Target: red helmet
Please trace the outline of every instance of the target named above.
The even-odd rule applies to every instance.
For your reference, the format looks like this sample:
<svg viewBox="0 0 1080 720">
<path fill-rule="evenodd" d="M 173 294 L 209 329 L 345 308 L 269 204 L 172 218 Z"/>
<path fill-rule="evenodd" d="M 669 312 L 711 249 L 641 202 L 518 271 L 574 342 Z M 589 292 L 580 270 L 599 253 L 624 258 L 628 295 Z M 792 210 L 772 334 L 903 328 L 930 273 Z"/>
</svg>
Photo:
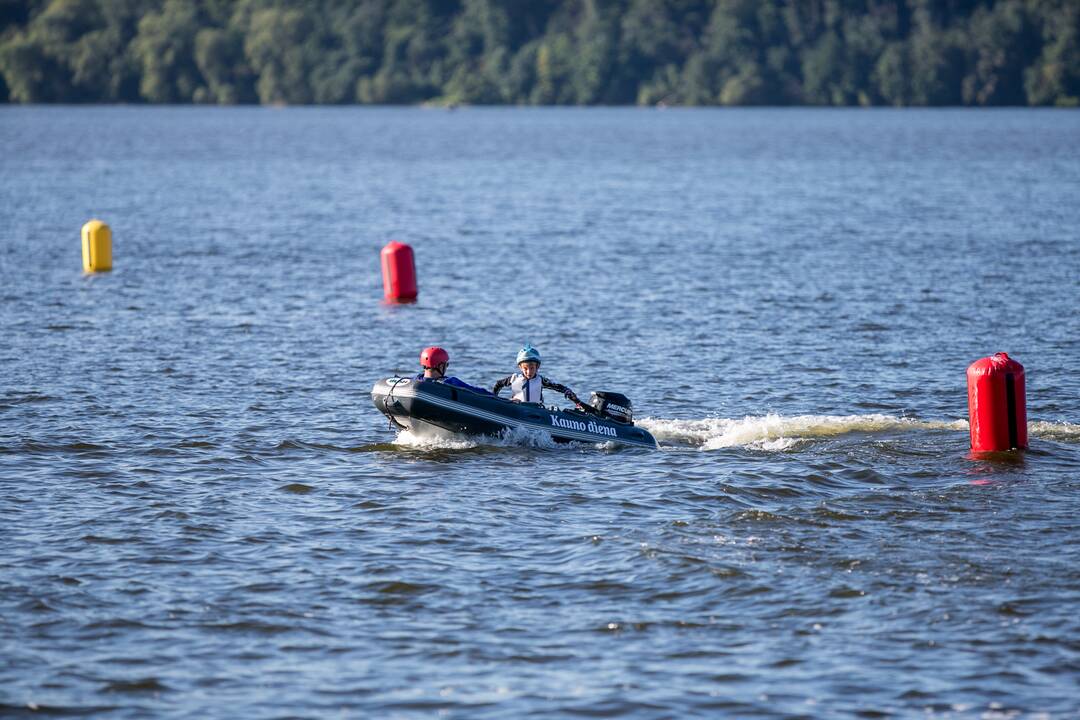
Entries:
<svg viewBox="0 0 1080 720">
<path fill-rule="evenodd" d="M 449 355 L 442 347 L 432 346 L 424 349 L 420 355 L 420 363 L 423 368 L 435 368 L 449 361 Z"/>
</svg>

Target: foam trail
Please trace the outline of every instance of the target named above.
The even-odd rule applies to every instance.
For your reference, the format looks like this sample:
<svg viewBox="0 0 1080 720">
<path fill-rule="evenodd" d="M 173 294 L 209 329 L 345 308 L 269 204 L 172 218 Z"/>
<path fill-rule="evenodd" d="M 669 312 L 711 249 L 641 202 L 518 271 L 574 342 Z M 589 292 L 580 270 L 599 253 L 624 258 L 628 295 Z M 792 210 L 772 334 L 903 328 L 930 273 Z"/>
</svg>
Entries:
<svg viewBox="0 0 1080 720">
<path fill-rule="evenodd" d="M 503 447 L 527 447 L 549 449 L 554 449 L 565 446 L 555 442 L 550 433 L 539 429 L 511 428 L 506 430 L 497 437 L 489 440 L 492 445 Z"/>
<path fill-rule="evenodd" d="M 1071 443 L 1080 443 L 1080 425 L 1067 423 L 1055 423 L 1041 421 L 1037 422 L 1029 422 L 1028 427 L 1029 435 L 1045 439 Z"/>
<path fill-rule="evenodd" d="M 695 420 L 676 420 L 656 418 L 641 418 L 635 423 L 651 432 L 661 444 L 694 446 L 706 451 L 732 447 L 746 447 L 759 450 L 780 452 L 788 450 L 815 438 L 832 437 L 855 432 L 873 433 L 897 431 L 944 430 L 968 432 L 968 420 L 926 421 L 880 414 L 836 416 L 832 415 L 804 415 L 787 417 L 773 414 L 762 416 L 747 416 L 740 419 L 710 418 Z M 558 444 L 543 430 L 512 429 L 497 437 L 468 437 L 447 432 L 401 430 L 394 442 L 400 446 L 423 450 L 464 450 L 481 446 L 565 449 L 579 444 Z M 1029 422 L 1029 434 L 1033 437 L 1069 443 L 1080 443 L 1080 424 L 1041 422 Z"/>
<path fill-rule="evenodd" d="M 943 430 L 966 431 L 968 427 L 967 421 L 923 421 L 880 414 L 839 416 L 827 415 L 804 415 L 787 417 L 773 414 L 763 416 L 748 416 L 740 419 L 710 418 L 698 420 L 673 420 L 645 418 L 637 422 L 648 430 L 662 443 L 687 444 L 709 450 L 731 447 L 746 447 L 770 451 L 784 451 L 810 439 L 836 436 L 854 432 L 875 432 L 923 430 Z"/>
<path fill-rule="evenodd" d="M 430 431 L 417 431 L 406 429 L 400 431 L 395 439 L 394 444 L 404 447 L 422 450 L 462 450 L 474 448 L 480 444 L 476 440 L 453 434 Z"/>
<path fill-rule="evenodd" d="M 547 431 L 519 428 L 508 429 L 498 436 L 465 436 L 432 428 L 425 428 L 421 430 L 401 430 L 394 441 L 396 445 L 423 450 L 462 450 L 475 448 L 479 446 L 504 447 L 526 447 L 546 449 L 559 449 L 569 445 L 556 443 Z"/>
</svg>

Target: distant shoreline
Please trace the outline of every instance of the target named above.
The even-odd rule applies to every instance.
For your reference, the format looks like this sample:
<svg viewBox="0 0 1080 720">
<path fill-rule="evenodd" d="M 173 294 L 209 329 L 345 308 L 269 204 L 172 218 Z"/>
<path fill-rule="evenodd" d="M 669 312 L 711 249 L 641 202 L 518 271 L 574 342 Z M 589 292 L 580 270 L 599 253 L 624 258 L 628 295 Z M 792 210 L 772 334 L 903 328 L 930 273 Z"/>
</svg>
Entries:
<svg viewBox="0 0 1080 720">
<path fill-rule="evenodd" d="M 1045 112 L 1075 112 L 1075 107 L 1018 105 L 984 106 L 945 105 L 939 106 L 839 106 L 795 105 L 700 106 L 584 105 L 462 105 L 451 107 L 421 103 L 411 104 L 323 104 L 289 105 L 281 104 L 265 105 L 256 103 L 228 105 L 193 103 L 83 102 L 49 102 L 45 103 L 0 103 L 0 109 L 63 108 L 104 109 L 124 108 L 139 109 L 181 108 L 226 110 L 235 109 L 257 109 L 270 111 L 331 109 L 414 110 L 450 113 L 457 112 L 500 110 L 551 111 L 632 110 L 645 112 L 688 111 L 727 112 L 760 111 L 813 111 L 822 113 L 844 111 L 867 112 L 971 111 L 1002 111 L 1025 110 Z"/>
<path fill-rule="evenodd" d="M 691 0 L 674 4 L 633 0 L 573 0 L 513 3 L 495 0 L 339 0 L 323 4 L 299 4 L 285 0 L 212 3 L 189 0 L 29 0 L 0 11 L 0 104 L 32 104 L 327 105 L 779 107 L 1080 107 L 1080 4 L 1055 0 L 987 0 L 976 3 L 931 3 L 915 0 L 868 4 L 866 11 L 839 10 L 826 0 Z"/>
</svg>

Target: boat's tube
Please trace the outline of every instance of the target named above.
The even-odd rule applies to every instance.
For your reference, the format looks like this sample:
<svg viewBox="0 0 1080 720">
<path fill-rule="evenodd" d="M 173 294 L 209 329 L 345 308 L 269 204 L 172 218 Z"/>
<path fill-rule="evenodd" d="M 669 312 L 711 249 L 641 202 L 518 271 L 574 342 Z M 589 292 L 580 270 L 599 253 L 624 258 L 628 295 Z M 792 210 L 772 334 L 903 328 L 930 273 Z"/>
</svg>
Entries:
<svg viewBox="0 0 1080 720">
<path fill-rule="evenodd" d="M 611 442 L 654 449 L 658 447 L 655 439 L 649 432 L 628 422 L 621 422 L 593 411 L 567 410 L 526 403 L 517 403 L 488 394 L 483 394 L 437 382 L 401 377 L 394 377 L 377 381 L 372 390 L 373 405 L 399 427 L 420 430 L 432 427 L 459 434 L 496 436 L 509 429 L 521 429 L 548 432 L 554 440 L 599 443 Z"/>
</svg>

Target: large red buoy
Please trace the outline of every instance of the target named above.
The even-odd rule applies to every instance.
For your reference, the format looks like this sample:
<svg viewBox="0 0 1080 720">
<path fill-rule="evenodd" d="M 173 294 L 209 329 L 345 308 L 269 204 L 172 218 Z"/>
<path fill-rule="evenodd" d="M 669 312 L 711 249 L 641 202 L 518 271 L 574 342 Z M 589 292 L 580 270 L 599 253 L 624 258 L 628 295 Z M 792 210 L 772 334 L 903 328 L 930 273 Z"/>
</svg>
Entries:
<svg viewBox="0 0 1080 720">
<path fill-rule="evenodd" d="M 387 302 L 414 302 L 418 294 L 413 249 L 409 245 L 396 241 L 391 241 L 381 250 L 381 260 L 384 291 L 384 297 Z"/>
<path fill-rule="evenodd" d="M 1028 448 L 1026 410 L 1025 375 L 1023 366 L 1001 351 L 992 356 L 978 360 L 970 365 L 967 371 L 971 449 L 976 452 L 993 452 Z"/>
</svg>

